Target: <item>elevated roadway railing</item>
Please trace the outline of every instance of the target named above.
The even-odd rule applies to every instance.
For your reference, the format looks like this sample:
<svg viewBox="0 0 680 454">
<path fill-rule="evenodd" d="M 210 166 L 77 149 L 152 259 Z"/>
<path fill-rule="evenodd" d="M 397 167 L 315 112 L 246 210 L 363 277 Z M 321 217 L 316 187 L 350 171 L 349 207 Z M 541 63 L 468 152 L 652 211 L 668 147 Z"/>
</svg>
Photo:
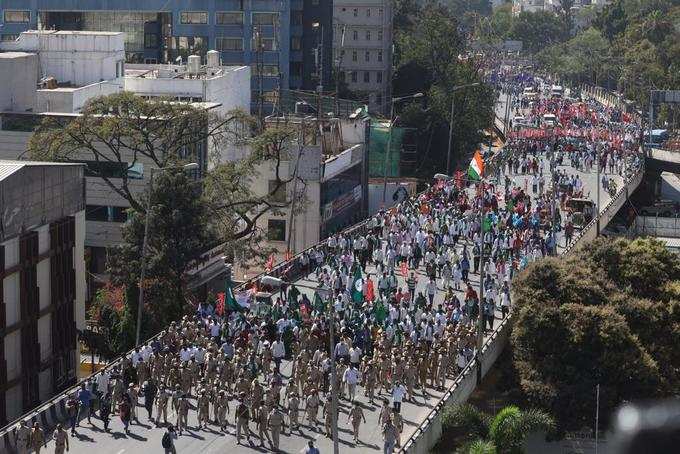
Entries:
<svg viewBox="0 0 680 454">
<path fill-rule="evenodd" d="M 500 355 L 507 343 L 515 312 L 511 311 L 509 315 L 500 323 L 483 345 L 479 362 L 472 362 L 465 367 L 453 384 L 432 409 L 426 418 L 404 444 L 401 452 L 409 454 L 425 454 L 430 452 L 440 438 L 442 431 L 442 410 L 444 406 L 464 403 L 476 389 L 477 383 L 477 368 L 482 367 L 481 374 L 483 378 L 491 368 Z M 570 246 L 563 251 L 562 255 L 571 253 L 577 247 L 597 237 L 597 225 L 599 220 L 601 230 L 609 223 L 624 204 L 630 195 L 640 184 L 644 175 L 643 163 L 626 178 L 622 187 L 606 206 L 600 211 L 598 215 L 577 234 Z"/>
</svg>

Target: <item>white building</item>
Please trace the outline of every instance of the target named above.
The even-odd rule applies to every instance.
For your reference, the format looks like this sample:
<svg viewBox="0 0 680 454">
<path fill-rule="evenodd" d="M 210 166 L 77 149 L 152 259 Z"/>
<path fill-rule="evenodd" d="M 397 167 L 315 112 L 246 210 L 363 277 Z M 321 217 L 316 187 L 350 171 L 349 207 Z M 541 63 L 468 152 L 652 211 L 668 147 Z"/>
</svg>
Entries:
<svg viewBox="0 0 680 454">
<path fill-rule="evenodd" d="M 199 64 L 190 68 L 186 65 L 138 65 L 124 66 L 123 33 L 31 31 L 22 33 L 16 41 L 0 43 L 0 49 L 22 49 L 0 53 L 0 76 L 4 82 L 0 89 L 0 159 L 16 159 L 24 157 L 34 127 L 46 116 L 55 116 L 65 119 L 79 114 L 85 102 L 95 96 L 119 92 L 125 89 L 147 97 L 168 97 L 181 101 L 192 102 L 196 107 L 224 112 L 235 109 L 250 110 L 250 68 L 246 66 L 225 67 Z M 86 165 L 87 201 L 87 231 L 85 242 L 89 259 L 90 273 L 100 279 L 104 279 L 106 249 L 119 244 L 122 239 L 121 230 L 129 203 L 91 171 L 103 165 L 93 161 L 91 153 L 85 152 L 72 159 L 81 159 Z M 122 156 L 121 163 L 109 165 L 105 170 L 114 181 L 126 172 L 132 194 L 139 195 L 147 188 L 151 169 L 155 162 L 137 156 L 135 165 L 128 169 L 127 162 L 133 162 L 131 156 Z M 189 158 L 200 164 L 202 171 L 208 167 L 208 149 L 214 144 L 206 143 L 196 145 L 195 156 Z M 229 159 L 240 154 L 234 147 L 222 146 L 216 151 L 221 159 Z M 102 144 L 100 150 L 107 151 Z"/>
<path fill-rule="evenodd" d="M 376 112 L 389 112 L 389 102 L 391 95 L 393 29 L 393 9 L 391 0 L 333 0 L 333 13 L 334 33 L 333 37 L 334 61 L 338 62 L 339 72 L 352 92 L 366 95 L 365 98 L 369 99 L 369 110 Z"/>
<path fill-rule="evenodd" d="M 0 235 L 0 260 L 2 301 L 0 307 L 0 361 L 4 366 L 0 370 L 0 421 L 10 421 L 75 382 L 79 362 L 77 354 L 77 330 L 85 329 L 85 309 L 86 283 L 84 255 L 85 221 L 84 166 L 76 164 L 49 163 L 25 161 L 0 161 L 0 210 L 3 214 Z"/>
<path fill-rule="evenodd" d="M 304 146 L 300 147 L 297 141 L 288 145 L 288 151 L 290 158 L 282 161 L 279 171 L 282 179 L 287 179 L 294 175 L 297 167 L 297 175 L 304 183 L 288 183 L 277 202 L 291 202 L 294 189 L 303 201 L 298 202 L 291 215 L 292 205 L 264 214 L 256 224 L 266 237 L 266 246 L 276 250 L 275 262 L 283 260 L 287 251 L 294 255 L 312 246 L 332 234 L 364 218 L 367 210 L 367 153 L 368 120 L 362 117 L 325 119 L 318 125 L 315 117 L 286 116 L 286 117 L 266 117 L 266 127 L 304 127 L 304 131 L 316 131 L 315 137 L 304 137 Z M 254 179 L 253 191 L 260 196 L 271 194 L 273 185 L 276 181 L 274 163 L 266 163 L 258 167 L 258 177 Z M 241 279 L 262 271 L 259 267 L 247 269 L 240 263 L 235 274 Z"/>
</svg>

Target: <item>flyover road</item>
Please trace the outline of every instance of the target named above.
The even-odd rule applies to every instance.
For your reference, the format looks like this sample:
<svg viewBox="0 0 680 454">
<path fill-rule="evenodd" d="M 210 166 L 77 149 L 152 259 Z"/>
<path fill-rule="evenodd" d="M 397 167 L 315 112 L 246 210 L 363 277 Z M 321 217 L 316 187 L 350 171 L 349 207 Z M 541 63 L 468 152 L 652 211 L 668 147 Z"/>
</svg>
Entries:
<svg viewBox="0 0 680 454">
<path fill-rule="evenodd" d="M 162 452 L 161 439 L 164 429 L 158 428 L 146 419 L 144 408 L 139 407 L 140 423 L 132 425 L 130 434 L 125 435 L 121 421 L 116 416 L 112 420 L 109 433 L 102 431 L 102 422 L 94 417 L 92 426 L 83 420 L 75 437 L 71 438 L 71 454 L 111 453 L 116 454 L 147 454 L 151 452 Z M 270 445 L 266 441 L 264 447 L 259 447 L 259 439 L 252 437 L 252 444 L 237 445 L 233 418 L 234 402 L 229 405 L 232 412 L 229 416 L 230 423 L 227 433 L 220 433 L 214 425 L 208 430 L 197 431 L 196 412 L 190 411 L 189 422 L 190 430 L 176 440 L 177 453 L 227 453 L 234 454 L 271 451 Z M 374 405 L 370 404 L 360 390 L 358 399 L 364 410 L 368 422 L 360 428 L 360 443 L 356 444 L 352 441 L 351 427 L 347 421 L 348 402 L 340 399 L 339 436 L 341 452 L 377 452 L 382 450 L 382 436 L 377 422 L 380 409 L 379 398 L 389 398 L 386 393 L 381 395 Z M 417 389 L 415 402 L 405 402 L 402 406 L 404 421 L 403 442 L 415 431 L 444 393 L 428 389 L 429 395 L 424 397 Z M 315 430 L 308 426 L 303 426 L 301 431 L 292 433 L 287 432 L 281 438 L 280 451 L 290 453 L 304 452 L 309 440 L 313 440 L 322 453 L 332 453 L 332 441 L 320 432 L 321 428 Z M 594 197 L 598 182 L 595 173 L 581 173 L 567 166 L 561 166 L 570 174 L 579 173 L 587 191 Z M 509 175 L 515 185 L 524 186 L 528 177 L 524 175 Z M 417 291 L 424 291 L 426 280 L 423 268 L 418 271 L 419 279 Z M 316 287 L 317 282 L 310 276 L 297 282 Z M 605 207 L 609 200 L 609 195 L 602 190 L 600 206 Z M 283 363 L 284 378 L 290 375 L 291 363 Z M 470 274 L 472 283 L 477 288 L 479 280 L 479 274 Z M 564 238 L 558 234 L 559 252 L 564 251 Z M 54 441 L 48 443 L 48 452 L 54 451 Z M 175 423 L 175 415 L 170 412 L 169 421 Z M 435 306 L 442 297 L 439 293 L 435 300 Z M 622 179 L 617 177 L 617 184 L 621 187 Z M 497 323 L 501 315 L 496 313 Z M 400 284 L 404 286 L 403 280 L 400 276 Z M 452 377 L 446 386 L 453 383 Z M 369 266 L 368 273 L 374 272 Z M 251 431 L 255 428 L 251 422 Z"/>
</svg>

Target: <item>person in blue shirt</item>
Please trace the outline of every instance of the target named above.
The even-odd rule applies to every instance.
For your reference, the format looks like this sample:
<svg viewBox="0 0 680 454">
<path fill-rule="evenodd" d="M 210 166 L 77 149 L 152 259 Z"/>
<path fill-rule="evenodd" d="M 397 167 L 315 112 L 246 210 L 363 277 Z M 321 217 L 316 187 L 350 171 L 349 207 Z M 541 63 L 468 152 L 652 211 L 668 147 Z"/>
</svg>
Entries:
<svg viewBox="0 0 680 454">
<path fill-rule="evenodd" d="M 81 418 L 83 413 L 87 414 L 88 423 L 92 425 L 91 418 L 91 405 L 92 395 L 91 391 L 87 388 L 85 383 L 82 383 L 79 390 L 77 392 L 76 396 L 79 402 L 79 409 L 80 409 L 77 420 L 79 421 Z M 79 423 L 76 424 L 79 425 Z"/>
</svg>

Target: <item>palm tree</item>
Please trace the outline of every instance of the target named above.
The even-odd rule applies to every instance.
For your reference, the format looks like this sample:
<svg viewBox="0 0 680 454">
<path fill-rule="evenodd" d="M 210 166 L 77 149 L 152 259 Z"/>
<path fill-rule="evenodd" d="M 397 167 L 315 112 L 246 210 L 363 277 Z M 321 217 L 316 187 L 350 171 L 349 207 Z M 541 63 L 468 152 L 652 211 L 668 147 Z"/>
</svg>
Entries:
<svg viewBox="0 0 680 454">
<path fill-rule="evenodd" d="M 445 407 L 442 419 L 443 431 L 447 432 L 451 431 L 458 432 L 465 442 L 456 452 L 460 454 L 521 454 L 524 440 L 530 433 L 543 430 L 552 430 L 555 426 L 554 418 L 540 409 L 521 410 L 515 406 L 509 406 L 502 409 L 493 417 L 468 404 Z"/>
</svg>

